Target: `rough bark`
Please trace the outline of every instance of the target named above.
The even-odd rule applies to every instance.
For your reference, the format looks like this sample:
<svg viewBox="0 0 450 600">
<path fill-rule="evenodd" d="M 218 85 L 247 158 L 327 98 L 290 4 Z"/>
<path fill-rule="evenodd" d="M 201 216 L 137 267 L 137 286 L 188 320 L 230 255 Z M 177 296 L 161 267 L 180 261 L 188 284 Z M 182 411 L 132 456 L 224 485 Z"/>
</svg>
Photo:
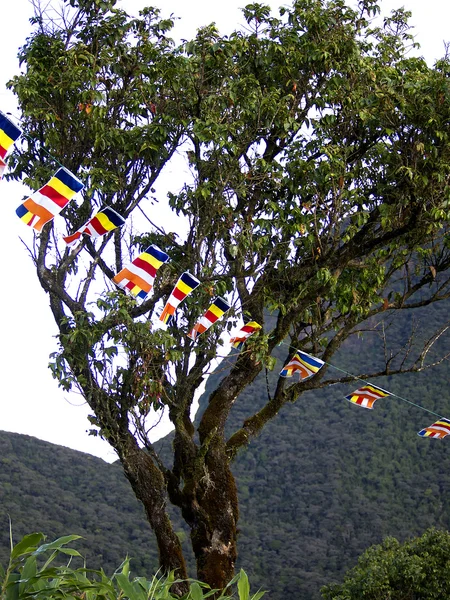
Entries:
<svg viewBox="0 0 450 600">
<path fill-rule="evenodd" d="M 148 453 L 139 447 L 133 437 L 129 437 L 119 450 L 119 456 L 126 476 L 129 481 L 136 496 L 143 504 L 147 518 L 156 536 L 159 553 L 159 564 L 164 572 L 175 571 L 175 575 L 181 579 L 187 579 L 187 572 L 180 541 L 174 531 L 166 509 L 166 488 L 164 478 L 160 470 L 156 467 Z M 180 595 L 188 591 L 188 583 L 181 583 L 174 586 L 173 591 Z"/>
<path fill-rule="evenodd" d="M 217 437 L 212 441 L 205 459 L 203 475 L 196 485 L 193 493 L 185 500 L 182 510 L 183 516 L 190 526 L 191 530 L 191 540 L 197 566 L 197 575 L 200 580 L 208 582 L 211 587 L 221 590 L 227 585 L 234 575 L 235 564 L 237 555 L 237 525 L 239 513 L 238 506 L 237 487 L 227 459 L 223 440 Z"/>
</svg>

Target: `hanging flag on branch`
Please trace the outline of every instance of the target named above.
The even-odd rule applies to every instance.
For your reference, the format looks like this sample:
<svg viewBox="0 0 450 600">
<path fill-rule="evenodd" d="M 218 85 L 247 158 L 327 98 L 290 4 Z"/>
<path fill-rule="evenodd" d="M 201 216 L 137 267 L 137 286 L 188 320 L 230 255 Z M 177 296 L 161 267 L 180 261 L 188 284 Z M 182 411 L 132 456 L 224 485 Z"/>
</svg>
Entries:
<svg viewBox="0 0 450 600">
<path fill-rule="evenodd" d="M 208 329 L 230 309 L 230 305 L 222 297 L 217 297 L 210 306 L 206 312 L 195 325 L 192 330 L 188 333 L 188 337 L 193 340 L 194 340 Z"/>
<path fill-rule="evenodd" d="M 87 235 L 93 238 L 98 238 L 115 229 L 124 225 L 125 219 L 113 209 L 109 207 L 105 207 L 95 215 L 75 233 L 63 238 L 67 245 L 72 247 L 77 245 L 83 235 Z"/>
<path fill-rule="evenodd" d="M 450 420 L 443 418 L 417 433 L 422 437 L 429 437 L 442 439 L 443 438 L 450 434 Z"/>
<path fill-rule="evenodd" d="M 284 367 L 279 376 L 290 378 L 288 377 L 292 377 L 295 372 L 299 373 L 300 380 L 306 379 L 317 373 L 325 363 L 321 360 L 317 358 L 300 351 L 298 351 Z"/>
<path fill-rule="evenodd" d="M 261 329 L 261 325 L 254 321 L 250 321 L 243 326 L 239 331 L 236 336 L 235 336 L 230 339 L 230 343 L 236 348 L 240 350 L 245 342 L 252 334 Z"/>
<path fill-rule="evenodd" d="M 160 266 L 168 261 L 169 256 L 155 245 L 151 245 L 137 257 L 132 262 L 128 267 L 121 270 L 112 280 L 119 287 L 123 289 L 127 289 L 134 295 L 142 299 L 144 299 L 151 290 L 153 286 L 156 273 Z"/>
<path fill-rule="evenodd" d="M 41 231 L 43 226 L 48 222 L 52 220 L 84 186 L 71 172 L 64 168 L 60 168 L 50 180 L 47 184 L 34 193 L 31 197 L 26 200 L 16 209 L 16 213 L 23 222 L 38 231 Z"/>
<path fill-rule="evenodd" d="M 0 111 L 0 178 L 1 180 L 6 167 L 5 157 L 8 151 L 20 136 L 22 132 L 5 114 Z"/>
<path fill-rule="evenodd" d="M 390 395 L 390 393 L 382 389 L 370 384 L 369 384 L 356 390 L 349 395 L 344 397 L 350 402 L 368 409 L 373 409 L 374 403 L 380 398 L 386 397 Z"/>
<path fill-rule="evenodd" d="M 165 324 L 169 325 L 178 306 L 189 294 L 199 286 L 200 281 L 188 272 L 184 272 L 178 280 L 170 296 L 167 301 L 159 320 Z"/>
</svg>

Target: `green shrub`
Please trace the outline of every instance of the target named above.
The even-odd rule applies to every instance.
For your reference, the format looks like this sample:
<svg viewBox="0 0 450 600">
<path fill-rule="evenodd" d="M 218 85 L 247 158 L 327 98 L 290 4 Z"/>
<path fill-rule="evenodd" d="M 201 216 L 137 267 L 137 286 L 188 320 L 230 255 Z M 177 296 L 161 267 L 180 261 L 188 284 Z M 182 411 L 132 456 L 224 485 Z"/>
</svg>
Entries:
<svg viewBox="0 0 450 600">
<path fill-rule="evenodd" d="M 181 599 L 170 592 L 176 581 L 174 575 L 160 576 L 156 575 L 149 579 L 142 577 L 130 578 L 130 559 L 126 558 L 110 579 L 102 570 L 91 570 L 84 567 L 74 568 L 70 566 L 74 557 L 82 559 L 80 552 L 66 545 L 80 538 L 76 535 L 65 536 L 49 543 L 44 543 L 46 537 L 41 533 L 34 533 L 26 536 L 17 544 L 11 548 L 9 563 L 6 569 L 0 567 L 1 600 L 42 600 L 47 599 L 86 600 L 201 600 L 215 596 L 217 590 L 211 590 L 208 585 L 198 581 L 190 580 L 190 592 Z M 259 600 L 265 592 L 258 592 L 250 597 L 250 586 L 245 571 L 241 570 L 218 597 L 222 600 L 233 600 L 237 597 L 231 591 L 236 587 L 239 600 Z M 69 556 L 68 563 L 61 565 L 61 558 L 66 562 Z"/>
</svg>

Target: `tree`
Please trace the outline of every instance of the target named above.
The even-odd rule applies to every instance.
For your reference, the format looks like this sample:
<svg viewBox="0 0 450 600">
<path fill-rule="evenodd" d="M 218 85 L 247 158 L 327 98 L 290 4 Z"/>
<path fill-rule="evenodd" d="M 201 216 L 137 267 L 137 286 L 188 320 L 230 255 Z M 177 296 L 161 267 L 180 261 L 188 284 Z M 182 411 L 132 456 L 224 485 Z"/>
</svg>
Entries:
<svg viewBox="0 0 450 600">
<path fill-rule="evenodd" d="M 346 575 L 343 583 L 327 586 L 322 589 L 322 596 L 328 600 L 349 600 L 363 598 L 377 600 L 387 599 L 392 600 L 428 600 L 445 598 L 450 592 L 450 583 L 448 575 L 448 559 L 450 547 L 450 532 L 429 529 L 422 536 L 400 544 L 395 538 L 386 538 L 381 545 L 372 546 L 360 558 L 357 565 Z"/>
<path fill-rule="evenodd" d="M 293 402 L 305 391 L 355 379 L 342 373 L 335 377 L 328 364 L 345 339 L 366 329 L 377 330 L 377 322 L 395 311 L 421 307 L 448 298 L 449 115 L 448 57 L 429 68 L 422 59 L 405 56 L 412 42 L 404 10 L 395 11 L 380 27 L 371 27 L 370 20 L 379 10 L 374 0 L 362 0 L 356 12 L 340 0 L 301 0 L 272 17 L 267 7 L 252 3 L 243 10 L 249 29 L 222 38 L 213 25 L 200 29 L 196 38 L 177 49 L 167 36 L 172 22 L 161 19 L 157 10 L 147 8 L 134 20 L 110 1 L 69 0 L 58 24 L 37 13 L 36 30 L 19 53 L 25 71 L 10 82 L 21 106 L 27 147 L 14 157 L 14 176 L 36 189 L 46 181 L 56 165 L 53 156 L 85 182 L 81 204 L 70 203 L 62 213 L 68 232 L 76 231 L 101 205 L 108 205 L 127 218 L 151 212 L 153 185 L 178 148 L 187 154 L 193 177 L 179 193 L 169 192 L 168 203 L 173 212 L 190 223 L 185 239 L 149 224 L 150 232 L 138 236 L 128 228 L 107 234 L 96 243 L 86 235 L 75 250 L 67 249 L 50 222 L 29 248 L 59 330 L 59 349 L 50 366 L 63 389 L 78 388 L 91 408 L 95 430 L 112 445 L 156 535 L 162 568 L 187 576 L 181 547 L 166 512 L 167 499 L 179 509 L 190 530 L 199 579 L 221 589 L 234 574 L 239 499 L 231 467 L 234 458 L 288 402 Z M 298 382 L 279 377 L 264 406 L 227 438 L 224 428 L 232 405 L 259 374 L 275 368 L 274 350 L 282 343 L 286 362 L 296 348 L 322 358 L 326 364 L 314 377 Z M 211 395 L 196 430 L 190 413 L 194 396 L 223 343 L 222 337 L 241 313 L 264 326 L 230 361 L 230 369 Z M 150 242 L 168 252 L 172 261 L 161 269 L 150 297 L 139 303 L 112 285 L 109 279 Z M 387 353 L 384 369 L 356 374 L 365 379 L 431 367 L 428 350 L 447 327 L 446 323 L 418 348 L 409 342 L 401 352 Z M 197 276 L 202 285 L 180 307 L 166 332 L 151 325 L 183 270 Z M 166 408 L 174 427 L 173 466 L 164 464 L 148 438 L 150 417 Z M 186 335 L 217 293 L 231 300 L 232 311 L 193 343 Z"/>
</svg>

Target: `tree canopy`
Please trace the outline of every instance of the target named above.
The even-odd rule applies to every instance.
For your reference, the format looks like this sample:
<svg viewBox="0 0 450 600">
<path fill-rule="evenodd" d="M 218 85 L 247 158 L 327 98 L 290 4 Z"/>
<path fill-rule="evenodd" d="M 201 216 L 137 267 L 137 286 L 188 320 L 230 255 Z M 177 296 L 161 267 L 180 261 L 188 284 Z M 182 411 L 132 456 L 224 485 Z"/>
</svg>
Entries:
<svg viewBox="0 0 450 600">
<path fill-rule="evenodd" d="M 96 240 L 85 235 L 75 250 L 64 245 L 52 220 L 36 235 L 29 249 L 61 335 L 51 366 L 63 389 L 78 388 L 91 408 L 93 428 L 115 448 L 136 496 L 141 500 L 158 542 L 162 567 L 186 576 L 183 555 L 165 508 L 168 498 L 181 512 L 189 527 L 200 580 L 221 589 L 232 576 L 236 555 L 237 493 L 230 466 L 236 455 L 286 403 L 294 401 L 305 391 L 355 379 L 353 375 L 332 372 L 329 363 L 345 339 L 368 328 L 376 330 L 379 319 L 398 310 L 421 307 L 449 297 L 448 219 L 449 215 L 449 61 L 446 56 L 430 69 L 422 58 L 407 57 L 412 42 L 405 10 L 394 11 L 379 28 L 371 23 L 379 8 L 374 0 L 361 0 L 356 11 L 340 0 L 301 0 L 272 16 L 265 5 L 250 4 L 243 11 L 248 28 L 224 38 L 212 24 L 199 30 L 196 38 L 177 48 L 168 36 L 173 22 L 150 7 L 133 19 L 111 1 L 68 0 L 57 26 L 38 12 L 35 32 L 19 52 L 23 71 L 10 82 L 21 106 L 27 146 L 13 157 L 13 176 L 37 190 L 60 162 L 86 184 L 80 201 L 70 203 L 61 214 L 68 234 L 77 231 L 100 207 L 109 206 L 127 219 L 127 225 Z M 296 349 L 326 361 L 316 376 L 293 383 L 282 376 L 268 390 L 267 404 L 226 437 L 225 425 L 231 407 L 258 374 L 274 368 L 279 345 L 286 364 Z M 225 351 L 226 334 L 240 317 L 258 322 L 263 328 L 247 340 L 242 351 L 228 358 L 229 372 L 212 393 L 196 430 L 191 415 L 194 397 L 214 358 Z M 161 267 L 150 296 L 140 302 L 111 284 L 112 277 L 150 243 L 169 253 L 170 263 Z M 154 185 L 177 151 L 185 153 L 193 178 L 167 194 L 173 216 L 166 226 L 154 225 L 155 202 Z M 427 368 L 429 349 L 446 325 L 417 349 L 410 339 L 403 350 L 392 355 L 387 347 L 384 368 L 353 374 L 364 379 Z M 187 271 L 200 280 L 200 287 L 181 304 L 167 330 L 156 327 L 157 317 L 181 273 Z M 149 439 L 150 420 L 164 409 L 174 426 L 173 465 L 163 464 Z M 217 295 L 226 297 L 232 308 L 223 319 L 194 341 L 186 336 Z M 176 216 L 189 223 L 186 236 L 172 232 Z"/>
<path fill-rule="evenodd" d="M 401 544 L 394 538 L 386 538 L 382 544 L 371 547 L 361 556 L 356 566 L 348 572 L 343 583 L 327 586 L 322 591 L 323 597 L 328 600 L 356 600 L 362 598 L 372 600 L 429 600 L 445 598 L 450 592 L 448 561 L 450 546 L 450 532 L 429 529 L 421 536 Z"/>
</svg>

